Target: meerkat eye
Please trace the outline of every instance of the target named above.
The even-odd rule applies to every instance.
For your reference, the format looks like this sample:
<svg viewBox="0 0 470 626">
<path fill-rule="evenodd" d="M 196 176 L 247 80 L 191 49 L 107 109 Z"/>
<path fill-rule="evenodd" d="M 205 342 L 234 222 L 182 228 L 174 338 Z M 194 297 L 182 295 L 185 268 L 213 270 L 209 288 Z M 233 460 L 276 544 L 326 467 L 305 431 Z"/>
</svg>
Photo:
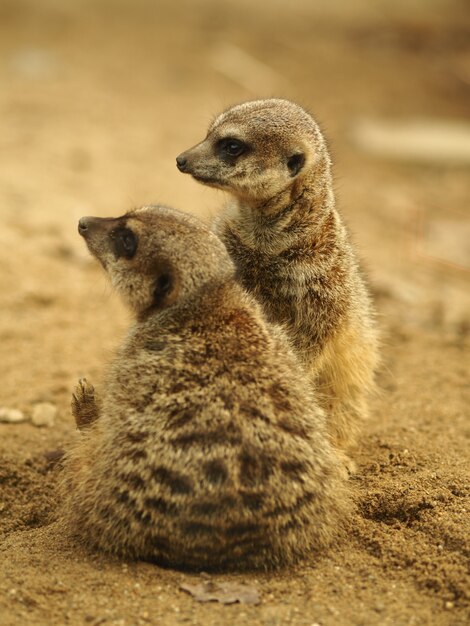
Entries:
<svg viewBox="0 0 470 626">
<path fill-rule="evenodd" d="M 219 141 L 219 148 L 221 152 L 224 156 L 235 157 L 239 156 L 245 152 L 247 148 L 246 144 L 239 140 L 231 138 L 227 138 Z"/>
<path fill-rule="evenodd" d="M 124 227 L 113 230 L 110 234 L 113 243 L 114 251 L 116 258 L 124 257 L 125 258 L 130 259 L 134 256 L 137 249 L 137 237 L 130 229 Z"/>
<path fill-rule="evenodd" d="M 304 165 L 305 161 L 305 155 L 301 153 L 298 153 L 293 155 L 289 158 L 287 162 L 287 166 L 289 170 L 291 176 L 294 177 L 300 172 Z"/>
</svg>

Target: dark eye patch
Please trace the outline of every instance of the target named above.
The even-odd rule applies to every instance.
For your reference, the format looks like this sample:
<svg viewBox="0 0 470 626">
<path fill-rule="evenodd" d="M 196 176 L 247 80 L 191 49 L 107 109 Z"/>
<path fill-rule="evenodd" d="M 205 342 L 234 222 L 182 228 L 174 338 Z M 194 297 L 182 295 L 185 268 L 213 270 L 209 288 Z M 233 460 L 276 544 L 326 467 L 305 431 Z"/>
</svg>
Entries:
<svg viewBox="0 0 470 626">
<path fill-rule="evenodd" d="M 155 282 L 154 291 L 154 301 L 157 306 L 161 306 L 170 292 L 172 291 L 173 287 L 173 277 L 170 271 L 163 273 L 159 275 Z"/>
<path fill-rule="evenodd" d="M 120 227 L 110 232 L 110 236 L 114 253 L 117 259 L 122 257 L 130 259 L 134 256 L 137 249 L 138 240 L 133 231 L 125 227 Z"/>
<path fill-rule="evenodd" d="M 217 144 L 217 150 L 221 158 L 227 159 L 232 161 L 246 152 L 247 152 L 248 148 L 247 144 L 238 139 L 232 138 L 225 138 L 220 140 Z"/>
</svg>

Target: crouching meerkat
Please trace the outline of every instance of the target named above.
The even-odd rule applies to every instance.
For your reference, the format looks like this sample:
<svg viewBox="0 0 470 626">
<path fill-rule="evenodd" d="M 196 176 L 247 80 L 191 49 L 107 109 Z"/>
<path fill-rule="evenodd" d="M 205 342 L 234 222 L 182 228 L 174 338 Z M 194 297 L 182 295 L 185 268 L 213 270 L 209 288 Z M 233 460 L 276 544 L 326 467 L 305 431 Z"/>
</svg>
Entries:
<svg viewBox="0 0 470 626">
<path fill-rule="evenodd" d="M 106 383 L 97 406 L 93 387 L 84 380 L 77 385 L 71 407 L 82 436 L 65 459 L 65 514 L 70 527 L 89 545 L 129 557 L 141 558 L 168 565 L 201 569 L 227 568 L 232 569 L 267 568 L 290 563 L 327 544 L 338 534 L 338 527 L 349 508 L 343 467 L 326 434 L 324 414 L 309 391 L 303 370 L 281 329 L 267 323 L 260 307 L 236 280 L 234 265 L 221 241 L 199 220 L 169 208 L 149 206 L 115 219 L 86 217 L 79 221 L 79 231 L 136 318 L 107 373 Z"/>
<path fill-rule="evenodd" d="M 289 101 L 278 99 L 268 99 L 243 103 L 224 112 L 210 126 L 206 139 L 177 157 L 177 168 L 203 183 L 229 192 L 234 199 L 214 222 L 214 229 L 224 242 L 236 266 L 241 283 L 261 303 L 269 321 L 283 324 L 295 349 L 310 373 L 327 414 L 330 434 L 334 443 L 343 448 L 353 443 L 361 422 L 367 414 L 368 397 L 374 386 L 374 371 L 378 362 L 377 331 L 370 299 L 345 227 L 335 207 L 330 158 L 322 133 L 313 118 L 301 107 Z"/>
</svg>

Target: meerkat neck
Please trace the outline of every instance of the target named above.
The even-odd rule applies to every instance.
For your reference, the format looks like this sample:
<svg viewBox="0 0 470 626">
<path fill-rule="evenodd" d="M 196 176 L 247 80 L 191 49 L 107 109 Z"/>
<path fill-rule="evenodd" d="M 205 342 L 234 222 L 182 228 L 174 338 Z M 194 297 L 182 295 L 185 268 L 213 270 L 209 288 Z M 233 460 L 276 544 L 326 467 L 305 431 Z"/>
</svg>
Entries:
<svg viewBox="0 0 470 626">
<path fill-rule="evenodd" d="M 232 226 L 236 225 L 237 234 L 246 245 L 277 254 L 306 238 L 312 239 L 321 234 L 332 213 L 336 213 L 332 181 L 328 163 L 320 165 L 305 174 L 289 188 L 270 198 L 258 200 L 236 198 L 235 215 L 229 216 Z"/>
<path fill-rule="evenodd" d="M 136 320 L 139 325 L 148 324 L 153 328 L 157 326 L 162 329 L 169 329 L 176 332 L 190 320 L 191 324 L 196 313 L 206 323 L 209 316 L 220 311 L 221 303 L 227 306 L 232 302 L 237 302 L 239 286 L 233 271 L 222 278 L 207 281 L 200 290 L 176 304 L 163 310 L 151 306 L 137 315 Z M 231 292 L 236 292 L 234 296 Z"/>
</svg>

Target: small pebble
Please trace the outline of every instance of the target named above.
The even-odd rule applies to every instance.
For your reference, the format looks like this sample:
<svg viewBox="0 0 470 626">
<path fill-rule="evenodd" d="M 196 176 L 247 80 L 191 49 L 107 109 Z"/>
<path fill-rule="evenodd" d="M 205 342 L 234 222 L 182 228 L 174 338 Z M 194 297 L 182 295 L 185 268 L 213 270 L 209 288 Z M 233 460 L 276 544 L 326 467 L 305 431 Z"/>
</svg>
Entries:
<svg viewBox="0 0 470 626">
<path fill-rule="evenodd" d="M 57 413 L 57 407 L 51 403 L 45 402 L 43 403 L 39 403 L 34 406 L 31 420 L 33 424 L 38 427 L 53 427 Z"/>
<path fill-rule="evenodd" d="M 18 423 L 22 422 L 26 420 L 26 418 L 23 412 L 17 409 L 13 409 L 5 407 L 0 407 L 0 422 L 9 423 Z"/>
</svg>

